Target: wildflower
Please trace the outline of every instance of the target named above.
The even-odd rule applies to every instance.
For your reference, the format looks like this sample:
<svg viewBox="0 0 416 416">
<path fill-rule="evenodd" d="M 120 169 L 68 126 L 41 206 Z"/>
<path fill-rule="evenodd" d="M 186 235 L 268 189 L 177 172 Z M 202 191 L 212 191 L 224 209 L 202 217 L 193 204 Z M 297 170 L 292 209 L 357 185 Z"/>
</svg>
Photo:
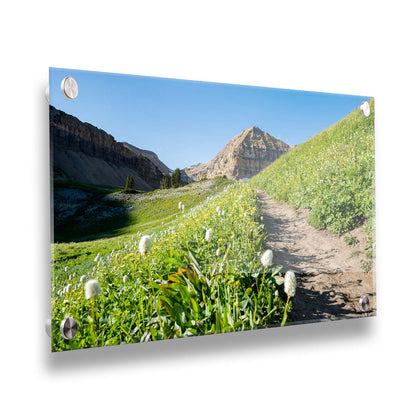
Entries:
<svg viewBox="0 0 416 416">
<path fill-rule="evenodd" d="M 279 292 L 276 288 L 276 292 L 275 290 L 274 294 L 276 298 L 279 297 Z"/>
<path fill-rule="evenodd" d="M 206 241 L 210 241 L 212 239 L 213 235 L 213 233 L 212 229 L 208 229 L 206 232 L 205 239 Z"/>
<path fill-rule="evenodd" d="M 71 283 L 70 285 L 69 283 L 66 287 L 66 289 L 67 293 L 71 291 L 72 287 Z"/>
<path fill-rule="evenodd" d="M 218 248 L 216 251 L 216 255 L 219 256 L 221 255 L 221 250 Z"/>
<path fill-rule="evenodd" d="M 123 283 L 126 284 L 128 277 L 127 279 L 127 275 L 124 275 L 123 278 Z"/>
<path fill-rule="evenodd" d="M 216 208 L 216 212 L 220 215 L 221 211 L 221 209 L 218 205 Z"/>
<path fill-rule="evenodd" d="M 151 247 L 151 239 L 149 235 L 146 235 L 142 237 L 139 243 L 139 250 L 142 255 L 143 255 L 150 251 Z"/>
<path fill-rule="evenodd" d="M 87 300 L 91 298 L 94 298 L 101 294 L 102 294 L 101 286 L 97 280 L 88 280 L 85 286 L 85 296 Z"/>
<path fill-rule="evenodd" d="M 289 296 L 291 297 L 295 296 L 296 288 L 296 276 L 294 272 L 292 271 L 287 271 L 285 275 L 284 288 L 285 293 Z"/>
<path fill-rule="evenodd" d="M 178 205 L 178 209 L 182 209 L 182 202 L 180 201 Z"/>
<path fill-rule="evenodd" d="M 66 272 L 68 271 L 68 267 L 66 266 L 64 269 L 65 273 Z"/>
<path fill-rule="evenodd" d="M 184 211 L 185 207 L 183 203 L 181 209 L 182 207 L 182 211 Z"/>
<path fill-rule="evenodd" d="M 265 251 L 261 258 L 261 263 L 262 263 L 264 267 L 269 267 L 272 265 L 273 261 L 273 254 L 272 250 L 269 249 Z"/>
<path fill-rule="evenodd" d="M 100 258 L 100 253 L 98 253 L 94 260 L 94 262 L 98 262 Z"/>
</svg>

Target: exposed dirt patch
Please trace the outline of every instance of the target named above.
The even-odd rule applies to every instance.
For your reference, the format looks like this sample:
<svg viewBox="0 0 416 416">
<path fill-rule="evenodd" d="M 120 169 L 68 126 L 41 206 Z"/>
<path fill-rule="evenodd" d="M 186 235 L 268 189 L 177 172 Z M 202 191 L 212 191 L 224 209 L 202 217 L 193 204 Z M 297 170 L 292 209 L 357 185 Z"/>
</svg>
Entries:
<svg viewBox="0 0 416 416">
<path fill-rule="evenodd" d="M 290 317 L 295 323 L 314 320 L 319 321 L 358 317 L 364 316 L 360 310 L 358 302 L 361 295 L 366 294 L 370 301 L 370 309 L 367 315 L 375 315 L 376 309 L 375 277 L 373 273 L 364 273 L 361 267 L 360 260 L 365 259 L 364 248 L 367 243 L 367 237 L 361 227 L 349 233 L 358 240 L 354 247 L 347 245 L 343 237 L 338 238 L 326 230 L 319 230 L 307 224 L 308 212 L 303 210 L 294 210 L 290 205 L 278 203 L 264 192 L 259 190 L 258 195 L 262 209 L 263 221 L 268 237 L 265 245 L 275 253 L 275 262 L 283 265 L 283 271 L 293 270 L 297 273 L 298 286 L 296 295 L 293 300 L 293 312 Z"/>
</svg>

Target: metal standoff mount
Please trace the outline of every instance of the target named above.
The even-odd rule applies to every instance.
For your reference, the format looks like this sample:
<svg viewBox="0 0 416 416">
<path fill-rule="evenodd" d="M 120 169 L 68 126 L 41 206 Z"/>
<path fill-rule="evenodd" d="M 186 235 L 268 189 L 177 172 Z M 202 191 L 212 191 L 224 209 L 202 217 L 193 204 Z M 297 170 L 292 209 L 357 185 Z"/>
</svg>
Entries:
<svg viewBox="0 0 416 416">
<path fill-rule="evenodd" d="M 369 299 L 367 295 L 362 295 L 359 300 L 359 308 L 361 312 L 368 312 L 369 308 L 370 308 L 370 304 Z"/>
<path fill-rule="evenodd" d="M 78 86 L 76 80 L 69 76 L 63 79 L 61 83 L 61 90 L 63 94 L 66 99 L 71 100 L 77 97 L 78 93 Z"/>
<path fill-rule="evenodd" d="M 45 330 L 48 336 L 51 337 L 51 320 L 49 317 L 45 322 Z"/>
<path fill-rule="evenodd" d="M 369 101 L 366 101 L 362 102 L 360 107 L 361 115 L 364 117 L 368 117 L 370 114 L 370 106 L 368 102 Z"/>
<path fill-rule="evenodd" d="M 45 98 L 48 103 L 49 103 L 50 100 L 49 95 L 49 85 L 45 88 L 45 92 L 44 95 L 45 93 Z"/>
<path fill-rule="evenodd" d="M 78 330 L 78 324 L 73 318 L 69 317 L 64 319 L 61 323 L 60 330 L 61 334 L 64 339 L 69 340 L 73 339 L 76 335 Z"/>
</svg>

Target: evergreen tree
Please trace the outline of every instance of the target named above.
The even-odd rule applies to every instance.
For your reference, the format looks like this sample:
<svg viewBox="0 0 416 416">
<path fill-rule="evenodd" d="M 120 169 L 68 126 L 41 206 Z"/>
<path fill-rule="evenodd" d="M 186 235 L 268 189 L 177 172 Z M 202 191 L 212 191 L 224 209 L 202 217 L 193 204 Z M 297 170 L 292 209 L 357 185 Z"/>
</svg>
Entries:
<svg viewBox="0 0 416 416">
<path fill-rule="evenodd" d="M 169 176 L 164 176 L 163 185 L 163 189 L 168 189 L 169 187 L 170 179 L 169 181 Z"/>
<path fill-rule="evenodd" d="M 171 179 L 172 187 L 175 188 L 176 188 L 180 186 L 180 177 L 181 179 L 180 169 L 178 168 L 176 168 L 174 172 L 173 171 Z"/>
<path fill-rule="evenodd" d="M 134 180 L 133 176 L 127 176 L 125 188 L 126 191 L 131 190 L 133 190 L 134 186 Z"/>
</svg>

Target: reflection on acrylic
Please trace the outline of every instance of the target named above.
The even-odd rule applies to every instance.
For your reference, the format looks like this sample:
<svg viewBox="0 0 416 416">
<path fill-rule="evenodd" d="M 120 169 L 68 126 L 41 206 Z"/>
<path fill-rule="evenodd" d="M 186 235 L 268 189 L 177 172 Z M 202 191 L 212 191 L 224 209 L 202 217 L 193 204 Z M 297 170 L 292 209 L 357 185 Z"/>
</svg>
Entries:
<svg viewBox="0 0 416 416">
<path fill-rule="evenodd" d="M 370 316 L 376 313 L 374 262 L 375 230 L 374 190 L 375 172 L 374 99 L 370 97 L 341 95 L 102 73 L 50 68 L 50 128 L 53 219 L 51 307 L 52 350 L 57 351 L 160 340 L 311 322 Z"/>
</svg>

